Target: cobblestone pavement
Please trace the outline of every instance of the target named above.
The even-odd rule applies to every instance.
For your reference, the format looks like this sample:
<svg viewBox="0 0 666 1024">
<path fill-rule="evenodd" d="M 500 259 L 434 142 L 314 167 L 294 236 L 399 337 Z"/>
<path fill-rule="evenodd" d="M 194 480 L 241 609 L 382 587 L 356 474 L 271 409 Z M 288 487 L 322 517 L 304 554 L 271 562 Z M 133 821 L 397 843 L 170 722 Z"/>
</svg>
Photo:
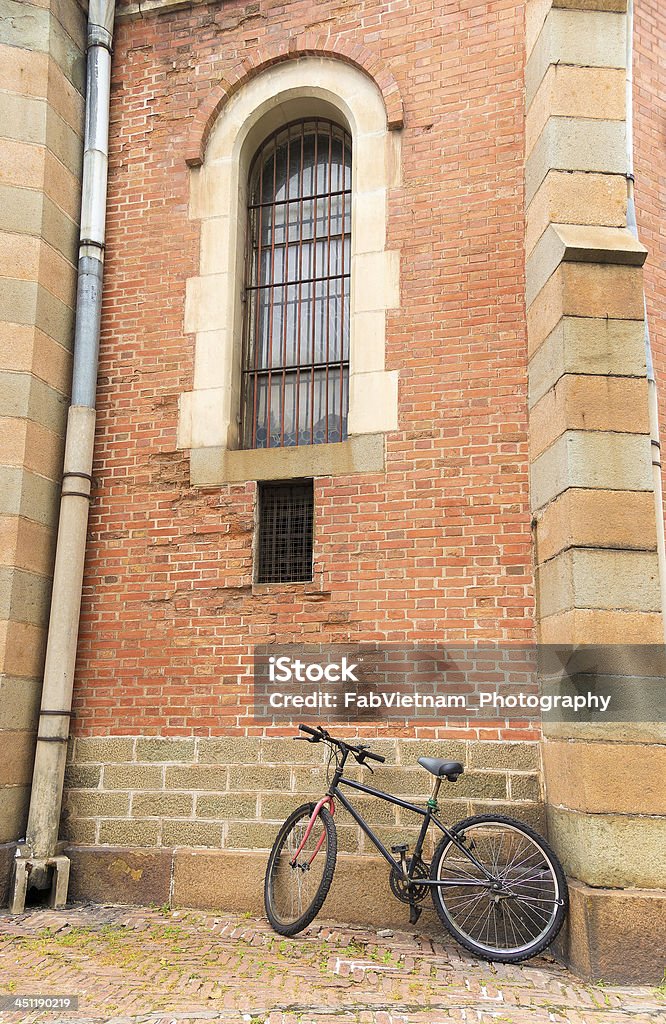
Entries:
<svg viewBox="0 0 666 1024">
<path fill-rule="evenodd" d="M 622 988 L 581 983 L 547 955 L 517 966 L 487 964 L 471 958 L 448 939 L 440 943 L 424 934 L 328 926 L 317 922 L 294 940 L 280 939 L 264 920 L 199 912 L 78 905 L 59 912 L 37 908 L 17 917 L 0 914 L 0 993 L 4 996 L 79 996 L 76 1011 L 0 1010 L 0 1023 L 47 1021 L 52 1024 L 184 1024 L 189 1021 L 212 1021 L 233 1024 L 436 1024 L 446 1022 L 532 1024 L 655 1024 L 666 1019 L 666 994 L 654 988 Z"/>
</svg>

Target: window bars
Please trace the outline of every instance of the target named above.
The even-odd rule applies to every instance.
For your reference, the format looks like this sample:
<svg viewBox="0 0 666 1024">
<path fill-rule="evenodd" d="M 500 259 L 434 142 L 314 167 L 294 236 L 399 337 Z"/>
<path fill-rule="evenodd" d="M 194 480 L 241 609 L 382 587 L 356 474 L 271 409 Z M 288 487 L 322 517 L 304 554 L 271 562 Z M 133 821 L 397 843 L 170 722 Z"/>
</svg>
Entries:
<svg viewBox="0 0 666 1024">
<path fill-rule="evenodd" d="M 295 483 L 259 483 L 258 506 L 257 583 L 281 583 L 311 581 L 313 576 L 313 529 L 314 507 L 313 482 L 311 480 Z"/>
<path fill-rule="evenodd" d="M 273 133 L 256 153 L 250 173 L 245 326 L 242 384 L 242 443 L 245 448 L 293 446 L 342 441 L 347 435 L 351 245 L 351 138 L 343 128 L 328 120 L 319 118 L 293 123 Z"/>
</svg>

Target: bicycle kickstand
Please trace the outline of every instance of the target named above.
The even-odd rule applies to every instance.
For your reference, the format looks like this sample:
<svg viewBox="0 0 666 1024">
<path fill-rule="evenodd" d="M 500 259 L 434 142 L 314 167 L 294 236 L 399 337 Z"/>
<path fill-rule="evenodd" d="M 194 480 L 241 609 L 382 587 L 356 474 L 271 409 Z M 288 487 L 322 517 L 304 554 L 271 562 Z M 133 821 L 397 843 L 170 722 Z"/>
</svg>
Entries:
<svg viewBox="0 0 666 1024">
<path fill-rule="evenodd" d="M 422 912 L 422 908 L 416 904 L 413 900 L 410 900 L 409 907 L 410 907 L 409 922 L 412 926 L 416 924 Z"/>
</svg>

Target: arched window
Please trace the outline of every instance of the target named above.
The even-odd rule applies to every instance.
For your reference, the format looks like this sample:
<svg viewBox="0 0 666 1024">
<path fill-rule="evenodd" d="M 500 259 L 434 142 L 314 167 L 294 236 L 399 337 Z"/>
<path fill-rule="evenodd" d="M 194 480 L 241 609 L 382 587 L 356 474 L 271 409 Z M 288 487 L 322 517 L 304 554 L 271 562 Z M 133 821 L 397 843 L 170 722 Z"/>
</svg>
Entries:
<svg viewBox="0 0 666 1024">
<path fill-rule="evenodd" d="M 329 119 L 300 120 L 277 130 L 263 142 L 252 163 L 249 177 L 246 294 L 242 371 L 242 447 L 269 448 L 339 442 L 346 439 L 349 401 L 349 346 L 351 257 L 351 138 L 347 131 Z"/>
</svg>

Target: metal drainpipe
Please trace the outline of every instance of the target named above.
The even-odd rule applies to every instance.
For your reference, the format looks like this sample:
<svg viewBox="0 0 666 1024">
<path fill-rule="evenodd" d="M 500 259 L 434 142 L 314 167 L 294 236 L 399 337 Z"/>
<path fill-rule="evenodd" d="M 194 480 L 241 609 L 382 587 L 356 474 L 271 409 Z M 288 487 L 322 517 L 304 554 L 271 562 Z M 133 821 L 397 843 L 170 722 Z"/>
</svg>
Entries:
<svg viewBox="0 0 666 1024">
<path fill-rule="evenodd" d="M 60 867 L 58 839 L 76 657 L 91 484 L 102 289 L 107 181 L 111 55 L 115 0 L 90 0 L 87 33 L 87 77 L 82 191 L 72 395 L 67 424 L 60 513 L 44 677 L 26 841 L 16 855 L 28 860 L 22 867 L 23 892 L 17 892 L 18 868 L 15 874 L 13 911 L 20 912 L 27 885 L 38 888 L 49 886 L 53 870 Z M 59 903 L 66 892 L 66 884 L 59 886 Z"/>
<path fill-rule="evenodd" d="M 660 443 L 657 388 L 652 357 L 645 290 L 643 294 L 644 308 L 644 334 L 648 389 L 649 417 L 651 440 L 653 485 L 655 504 L 658 561 L 659 567 L 662 618 L 664 637 L 666 642 L 666 545 L 664 527 Z M 634 194 L 633 123 L 633 44 L 634 0 L 628 0 L 627 9 L 626 54 L 626 139 L 627 161 L 627 226 L 638 241 L 638 230 Z"/>
</svg>

